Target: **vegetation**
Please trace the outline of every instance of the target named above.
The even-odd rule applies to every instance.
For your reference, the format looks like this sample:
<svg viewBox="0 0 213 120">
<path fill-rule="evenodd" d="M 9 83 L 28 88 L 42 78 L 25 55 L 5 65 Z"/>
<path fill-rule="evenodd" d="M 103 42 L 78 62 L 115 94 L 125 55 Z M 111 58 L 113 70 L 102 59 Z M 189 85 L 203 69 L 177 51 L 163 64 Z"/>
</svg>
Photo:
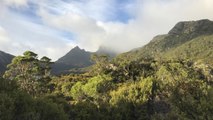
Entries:
<svg viewBox="0 0 213 120">
<path fill-rule="evenodd" d="M 38 55 L 30 51 L 26 51 L 22 56 L 18 56 L 13 59 L 11 64 L 8 65 L 8 69 L 3 76 L 0 77 L 0 120 L 180 120 L 202 120 L 204 119 L 209 120 L 213 119 L 213 61 L 212 63 L 213 52 L 211 48 L 213 48 L 212 35 L 206 35 L 192 34 L 189 31 L 181 35 L 176 35 L 177 31 L 173 30 L 173 34 L 169 35 L 158 36 L 146 46 L 138 50 L 123 54 L 111 60 L 105 55 L 93 55 L 92 59 L 95 64 L 91 67 L 87 67 L 88 71 L 84 73 L 63 75 L 59 76 L 54 76 L 50 74 L 51 68 L 51 60 L 45 56 L 38 60 Z"/>
<path fill-rule="evenodd" d="M 92 68 L 99 71 L 97 72 L 92 71 L 84 74 L 72 74 L 64 76 L 55 77 L 48 74 L 49 72 L 50 59 L 44 57 L 40 60 L 37 59 L 37 55 L 34 52 L 26 51 L 23 56 L 18 56 L 14 58 L 12 63 L 8 66 L 8 70 L 0 81 L 0 117 L 4 120 L 20 119 L 31 120 L 31 119 L 40 120 L 57 119 L 55 120 L 78 119 L 107 119 L 105 120 L 114 119 L 119 120 L 142 119 L 140 120 L 155 119 L 212 119 L 213 103 L 213 67 L 206 64 L 199 63 L 184 59 L 180 60 L 175 59 L 167 60 L 142 59 L 128 63 L 122 62 L 118 64 L 114 61 L 110 61 L 104 56 L 93 56 L 93 58 L 97 64 Z"/>
<path fill-rule="evenodd" d="M 19 86 L 19 88 L 25 91 L 31 95 L 34 96 L 39 95 L 43 93 L 47 92 L 47 85 L 50 80 L 50 59 L 46 57 L 42 57 L 39 61 L 37 58 L 37 54 L 34 53 L 30 51 L 26 51 L 24 54 L 24 56 L 18 56 L 13 59 L 11 64 L 8 65 L 8 69 L 9 68 L 6 72 L 5 71 L 4 78 L 11 80 L 15 80 Z"/>
</svg>

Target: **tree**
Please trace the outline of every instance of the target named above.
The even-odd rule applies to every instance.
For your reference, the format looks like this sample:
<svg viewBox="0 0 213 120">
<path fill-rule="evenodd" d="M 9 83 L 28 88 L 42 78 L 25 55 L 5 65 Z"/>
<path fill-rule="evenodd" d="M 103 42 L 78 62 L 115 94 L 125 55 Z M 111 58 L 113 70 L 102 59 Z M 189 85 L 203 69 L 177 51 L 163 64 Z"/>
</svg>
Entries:
<svg viewBox="0 0 213 120">
<path fill-rule="evenodd" d="M 5 78 L 13 81 L 17 81 L 19 88 L 25 91 L 31 95 L 36 96 L 41 94 L 47 92 L 47 84 L 50 80 L 50 67 L 51 61 L 50 59 L 46 57 L 42 57 L 39 61 L 38 56 L 38 55 L 30 51 L 25 51 L 27 52 L 24 52 L 23 56 L 18 56 L 13 59 L 11 64 L 8 65 L 8 70 L 5 72 L 4 77 Z"/>
<path fill-rule="evenodd" d="M 96 64 L 92 67 L 94 67 L 92 72 L 99 75 L 102 73 L 108 72 L 107 71 L 109 67 L 109 59 L 107 55 L 100 55 L 94 54 L 91 56 L 91 60 Z"/>
</svg>

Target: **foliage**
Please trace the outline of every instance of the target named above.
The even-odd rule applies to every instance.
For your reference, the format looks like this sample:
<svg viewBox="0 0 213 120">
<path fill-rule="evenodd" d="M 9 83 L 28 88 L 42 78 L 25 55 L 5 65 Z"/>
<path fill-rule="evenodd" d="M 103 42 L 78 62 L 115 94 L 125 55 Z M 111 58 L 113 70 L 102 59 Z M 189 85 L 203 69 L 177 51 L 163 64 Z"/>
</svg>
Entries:
<svg viewBox="0 0 213 120">
<path fill-rule="evenodd" d="M 14 111 L 13 113 L 14 105 L 14 100 L 9 96 L 5 93 L 0 93 L 0 120 L 11 120 L 13 117 Z"/>
<path fill-rule="evenodd" d="M 93 59 L 96 64 L 88 68 L 90 71 L 83 74 L 74 74 L 50 77 L 49 70 L 50 59 L 44 57 L 39 60 L 37 54 L 28 51 L 22 56 L 15 57 L 9 67 L 9 69 L 4 76 L 7 80 L 1 78 L 0 85 L 0 119 L 11 120 L 9 119 L 24 120 L 46 120 L 50 119 L 65 120 L 130 120 L 186 120 L 195 119 L 200 120 L 213 118 L 213 78 L 212 49 L 208 49 L 212 47 L 212 35 L 206 35 L 198 37 L 190 33 L 186 33 L 179 35 L 165 35 L 156 37 L 154 41 L 151 42 L 146 46 L 142 48 L 119 56 L 111 61 L 108 60 L 107 56 L 102 56 L 94 55 Z"/>
<path fill-rule="evenodd" d="M 110 94 L 112 99 L 110 101 L 111 104 L 115 105 L 120 102 L 122 101 L 126 101 L 136 103 L 143 103 L 147 102 L 150 94 L 151 94 L 152 84 L 153 84 L 152 82 L 152 78 L 147 78 L 138 82 L 132 82 L 121 84 L 123 85 L 119 87 L 115 90 L 111 91 L 111 93 Z"/>
<path fill-rule="evenodd" d="M 67 116 L 61 107 L 61 106 L 58 105 L 47 99 L 41 98 L 34 98 L 24 92 L 20 91 L 16 88 L 13 88 L 13 86 L 16 86 L 14 82 L 8 81 L 9 80 L 0 79 L 0 86 L 4 86 L 0 88 L 0 119 L 3 120 L 66 120 L 67 118 Z"/>
<path fill-rule="evenodd" d="M 93 74 L 98 75 L 103 73 L 107 73 L 109 68 L 109 60 L 108 56 L 104 55 L 102 55 L 92 54 L 91 56 L 91 60 L 96 64 L 94 65 L 93 66 L 93 70 L 91 70 L 90 74 Z"/>
<path fill-rule="evenodd" d="M 98 106 L 107 100 L 109 96 L 108 95 L 108 91 L 113 88 L 112 82 L 110 77 L 105 75 L 98 75 L 98 76 L 91 78 L 86 82 L 78 82 L 73 86 L 71 90 L 71 94 L 74 99 L 78 101 L 85 101 L 85 100 L 97 105 Z"/>
<path fill-rule="evenodd" d="M 34 96 L 39 95 L 43 93 L 47 92 L 47 84 L 50 80 L 50 59 L 46 57 L 42 57 L 41 60 L 38 60 L 37 56 L 38 55 L 30 51 L 26 51 L 23 56 L 18 56 L 13 59 L 11 64 L 8 65 L 8 70 L 5 72 L 4 77 L 5 78 L 13 81 L 15 80 L 19 86 L 19 88 Z"/>
</svg>

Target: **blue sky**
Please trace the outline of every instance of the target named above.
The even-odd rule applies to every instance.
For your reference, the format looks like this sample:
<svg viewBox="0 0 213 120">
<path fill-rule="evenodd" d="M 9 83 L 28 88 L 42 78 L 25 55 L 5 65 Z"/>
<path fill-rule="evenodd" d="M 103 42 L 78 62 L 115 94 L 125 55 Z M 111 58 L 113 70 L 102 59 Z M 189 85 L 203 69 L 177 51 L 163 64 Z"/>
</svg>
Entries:
<svg viewBox="0 0 213 120">
<path fill-rule="evenodd" d="M 20 55 L 27 50 L 31 50 L 37 53 L 41 56 L 47 56 L 55 60 L 62 56 L 76 45 L 80 46 L 80 47 L 90 51 L 96 51 L 101 44 L 115 49 L 120 52 L 124 52 L 147 44 L 155 35 L 167 33 L 177 22 L 182 21 L 191 20 L 208 19 L 213 20 L 213 15 L 210 13 L 213 13 L 213 0 L 134 0 L 40 0 L 39 2 L 36 0 L 0 0 L 0 50 L 16 55 Z"/>
</svg>

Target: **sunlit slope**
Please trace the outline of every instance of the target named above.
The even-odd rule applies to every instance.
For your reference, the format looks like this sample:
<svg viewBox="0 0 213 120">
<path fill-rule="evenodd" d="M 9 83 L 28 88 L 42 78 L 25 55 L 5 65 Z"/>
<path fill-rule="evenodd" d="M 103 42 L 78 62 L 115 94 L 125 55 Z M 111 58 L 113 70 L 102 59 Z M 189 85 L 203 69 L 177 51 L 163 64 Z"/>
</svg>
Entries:
<svg viewBox="0 0 213 120">
<path fill-rule="evenodd" d="M 213 35 L 207 35 L 205 36 L 201 36 L 194 39 L 173 49 L 165 53 L 165 57 L 169 58 L 183 58 L 195 60 L 199 60 L 208 64 L 209 64 L 213 65 Z"/>
<path fill-rule="evenodd" d="M 170 30 L 168 34 L 156 36 L 148 44 L 142 47 L 132 51 L 120 55 L 115 59 L 121 59 L 130 61 L 134 61 L 143 58 L 167 59 L 172 58 L 181 58 L 186 59 L 184 58 L 195 60 L 201 60 L 210 64 L 212 64 L 213 48 L 213 22 L 208 20 L 201 20 L 199 21 L 198 21 L 181 22 L 175 25 L 175 27 L 171 30 Z"/>
</svg>

